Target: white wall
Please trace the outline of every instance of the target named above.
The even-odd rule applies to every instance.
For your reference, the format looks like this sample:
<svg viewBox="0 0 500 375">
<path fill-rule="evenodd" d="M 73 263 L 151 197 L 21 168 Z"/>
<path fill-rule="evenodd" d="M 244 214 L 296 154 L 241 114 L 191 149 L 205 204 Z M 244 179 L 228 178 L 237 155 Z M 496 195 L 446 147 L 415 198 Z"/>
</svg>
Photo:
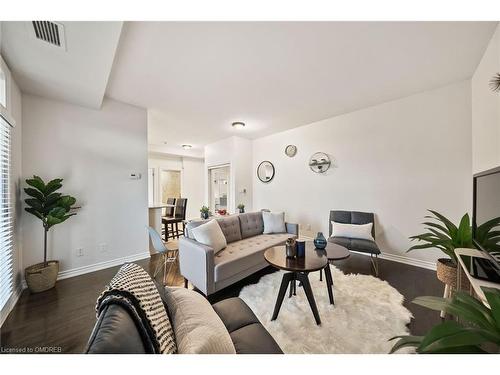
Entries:
<svg viewBox="0 0 500 375">
<path fill-rule="evenodd" d="M 253 170 L 264 159 L 274 163 L 276 170 L 275 178 L 269 184 L 262 183 L 253 175 L 253 209 L 267 208 L 286 211 L 286 220 L 302 224 L 304 230 L 309 223 L 313 232 L 322 231 L 328 234 L 328 216 L 331 209 L 339 209 L 367 211 L 376 213 L 376 237 L 382 252 L 433 262 L 441 254 L 437 251 L 417 251 L 405 254 L 410 244 L 408 237 L 422 232 L 422 222 L 427 209 L 435 209 L 456 221 L 471 208 L 471 127 L 470 82 L 466 81 L 311 124 L 255 140 L 253 146 Z M 323 175 L 313 173 L 308 166 L 309 157 L 316 151 L 323 151 L 335 158 L 335 166 Z M 287 144 L 294 144 L 299 148 L 295 158 L 288 158 L 283 151 Z"/>
<path fill-rule="evenodd" d="M 23 178 L 36 174 L 45 179 L 64 178 L 62 191 L 76 197 L 78 205 L 82 206 L 77 215 L 62 224 L 52 228 L 49 235 L 49 258 L 61 260 L 61 271 L 65 271 L 148 252 L 148 239 L 145 227 L 148 221 L 147 202 L 147 117 L 145 110 L 109 99 L 104 100 L 101 110 L 94 110 L 29 95 L 23 95 Z M 40 221 L 26 212 L 23 216 L 23 230 L 24 266 L 40 262 L 43 256 L 43 233 Z M 131 172 L 141 173 L 143 177 L 139 180 L 128 179 Z M 84 256 L 77 257 L 77 248 L 84 248 Z M 102 244 L 108 245 L 104 253 L 98 248 Z"/>
<path fill-rule="evenodd" d="M 230 213 L 234 213 L 238 204 L 243 203 L 247 212 L 252 210 L 252 141 L 239 137 L 234 136 L 209 144 L 205 146 L 205 202 L 209 203 L 208 174 L 208 168 L 228 164 L 230 165 L 230 198 L 228 202 L 228 209 Z"/>
<path fill-rule="evenodd" d="M 498 26 L 472 78 L 472 129 L 473 171 L 478 172 L 486 170 L 500 165 L 500 94 L 493 92 L 489 86 L 489 82 L 496 73 L 500 73 L 500 26 Z"/>
<path fill-rule="evenodd" d="M 197 158 L 171 156 L 154 153 L 150 153 L 148 159 L 148 168 L 155 168 L 155 172 L 158 177 L 160 169 L 176 170 L 181 171 L 181 190 L 182 197 L 187 198 L 187 209 L 186 218 L 196 218 L 200 216 L 199 210 L 204 204 L 204 160 Z M 160 181 L 157 179 L 158 186 L 156 186 L 156 192 L 160 192 Z M 159 196 L 155 199 L 159 200 Z"/>
</svg>

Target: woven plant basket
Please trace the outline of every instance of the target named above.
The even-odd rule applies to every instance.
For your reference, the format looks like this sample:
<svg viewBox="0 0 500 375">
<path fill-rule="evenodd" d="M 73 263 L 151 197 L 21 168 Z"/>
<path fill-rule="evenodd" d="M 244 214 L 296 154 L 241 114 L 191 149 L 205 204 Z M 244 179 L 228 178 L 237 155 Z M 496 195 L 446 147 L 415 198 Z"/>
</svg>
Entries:
<svg viewBox="0 0 500 375">
<path fill-rule="evenodd" d="M 26 268 L 25 271 L 25 279 L 29 289 L 31 293 L 36 293 L 48 290 L 54 287 L 56 283 L 57 277 L 59 270 L 59 261 L 48 261 L 45 265 L 43 262 L 39 263 Z"/>
<path fill-rule="evenodd" d="M 451 259 L 445 258 L 439 258 L 437 264 L 437 269 L 436 271 L 438 279 L 445 284 L 449 285 L 453 290 L 457 290 L 457 266 Z M 460 290 L 467 290 L 470 288 L 470 284 L 465 274 L 461 279 L 461 283 Z"/>
</svg>

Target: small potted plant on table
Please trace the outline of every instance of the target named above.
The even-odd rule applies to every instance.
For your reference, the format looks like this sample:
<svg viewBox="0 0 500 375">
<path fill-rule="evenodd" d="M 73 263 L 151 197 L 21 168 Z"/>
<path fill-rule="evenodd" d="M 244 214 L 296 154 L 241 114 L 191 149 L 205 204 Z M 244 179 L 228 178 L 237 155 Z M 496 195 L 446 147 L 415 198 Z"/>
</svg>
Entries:
<svg viewBox="0 0 500 375">
<path fill-rule="evenodd" d="M 245 210 L 245 205 L 241 203 L 237 205 L 237 207 L 239 211 L 239 213 L 243 213 L 245 212 L 244 208 Z"/>
<path fill-rule="evenodd" d="M 30 187 L 23 189 L 30 198 L 25 199 L 25 203 L 29 206 L 24 209 L 42 221 L 44 232 L 44 257 L 43 262 L 30 266 L 25 269 L 25 279 L 29 289 L 32 293 L 41 292 L 50 289 L 55 286 L 59 269 L 59 261 L 55 260 L 47 260 L 47 236 L 50 228 L 65 221 L 77 213 L 71 212 L 76 201 L 74 197 L 57 192 L 62 186 L 63 179 L 55 179 L 50 181 L 46 184 L 39 176 L 34 176 L 30 179 L 25 180 Z"/>
<path fill-rule="evenodd" d="M 208 219 L 210 215 L 210 212 L 209 207 L 205 206 L 202 206 L 200 210 L 202 220 L 203 219 Z"/>
</svg>

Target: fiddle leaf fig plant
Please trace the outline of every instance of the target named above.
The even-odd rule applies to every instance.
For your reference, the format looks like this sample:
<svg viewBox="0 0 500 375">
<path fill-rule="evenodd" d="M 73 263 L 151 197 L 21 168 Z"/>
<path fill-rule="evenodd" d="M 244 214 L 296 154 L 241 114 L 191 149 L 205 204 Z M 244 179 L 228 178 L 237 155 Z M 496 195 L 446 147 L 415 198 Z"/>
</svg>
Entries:
<svg viewBox="0 0 500 375">
<path fill-rule="evenodd" d="M 34 175 L 33 178 L 26 179 L 26 183 L 29 187 L 25 188 L 24 191 L 30 198 L 24 199 L 27 206 L 25 210 L 36 217 L 41 220 L 44 230 L 44 264 L 47 265 L 47 234 L 50 228 L 65 221 L 76 213 L 71 211 L 75 208 L 76 199 L 69 195 L 64 195 L 58 191 L 62 186 L 63 179 L 54 179 L 46 183 L 38 176 Z"/>
</svg>

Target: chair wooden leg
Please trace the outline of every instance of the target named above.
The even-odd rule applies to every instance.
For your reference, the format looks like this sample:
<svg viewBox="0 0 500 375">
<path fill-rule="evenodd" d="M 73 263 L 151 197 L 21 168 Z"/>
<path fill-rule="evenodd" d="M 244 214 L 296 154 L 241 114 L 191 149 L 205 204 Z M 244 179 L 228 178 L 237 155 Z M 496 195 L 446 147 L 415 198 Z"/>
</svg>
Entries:
<svg viewBox="0 0 500 375">
<path fill-rule="evenodd" d="M 188 286 L 188 279 L 184 278 L 184 288 L 186 288 L 187 290 Z"/>
</svg>

